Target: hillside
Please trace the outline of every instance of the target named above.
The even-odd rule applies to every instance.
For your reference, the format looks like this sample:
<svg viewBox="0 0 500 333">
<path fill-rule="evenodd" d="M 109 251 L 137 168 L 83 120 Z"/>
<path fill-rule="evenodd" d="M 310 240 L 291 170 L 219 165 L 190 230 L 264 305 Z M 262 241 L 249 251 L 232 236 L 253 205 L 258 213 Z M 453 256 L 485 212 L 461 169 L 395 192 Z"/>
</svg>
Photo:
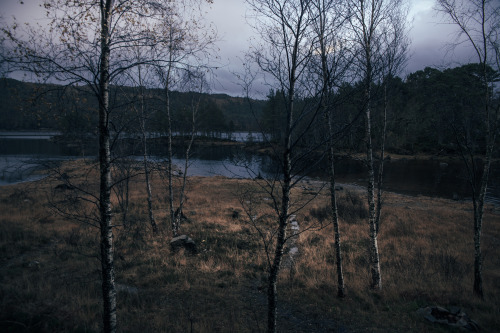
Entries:
<svg viewBox="0 0 500 333">
<path fill-rule="evenodd" d="M 25 82 L 3 77 L 0 81 L 0 130 L 34 130 L 43 129 L 70 132 L 90 131 L 95 128 L 97 101 L 90 88 L 85 86 L 66 86 Z M 170 103 L 175 122 L 181 127 L 186 112 L 192 104 L 192 100 L 201 100 L 198 120 L 200 129 L 204 131 L 254 131 L 258 129 L 256 120 L 261 114 L 265 101 L 257 100 L 249 100 L 239 97 L 234 97 L 224 94 L 211 94 L 173 91 L 170 95 Z M 112 86 L 111 91 L 111 108 L 121 123 L 124 119 L 131 119 L 139 92 L 139 88 L 119 86 Z M 160 131 L 165 122 L 164 109 L 164 92 L 160 89 L 147 89 L 143 92 L 146 97 L 146 103 L 152 124 Z"/>
</svg>

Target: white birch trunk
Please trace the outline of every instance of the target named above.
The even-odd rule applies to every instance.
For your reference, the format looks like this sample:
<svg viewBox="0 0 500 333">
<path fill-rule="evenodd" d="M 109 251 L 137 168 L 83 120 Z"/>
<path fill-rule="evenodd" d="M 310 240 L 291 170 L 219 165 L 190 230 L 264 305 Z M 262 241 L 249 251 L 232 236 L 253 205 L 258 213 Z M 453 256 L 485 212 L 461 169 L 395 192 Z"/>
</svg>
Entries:
<svg viewBox="0 0 500 333">
<path fill-rule="evenodd" d="M 100 236 L 103 303 L 103 328 L 104 332 L 116 332 L 117 319 L 116 318 L 116 297 L 114 265 L 113 237 L 111 215 L 111 161 L 110 154 L 109 111 L 109 60 L 110 56 L 109 39 L 109 33 L 113 1 L 109 0 L 101 3 L 101 45 L 100 68 L 99 97 L 99 155 L 100 177 L 100 195 L 99 199 L 100 221 Z"/>
</svg>

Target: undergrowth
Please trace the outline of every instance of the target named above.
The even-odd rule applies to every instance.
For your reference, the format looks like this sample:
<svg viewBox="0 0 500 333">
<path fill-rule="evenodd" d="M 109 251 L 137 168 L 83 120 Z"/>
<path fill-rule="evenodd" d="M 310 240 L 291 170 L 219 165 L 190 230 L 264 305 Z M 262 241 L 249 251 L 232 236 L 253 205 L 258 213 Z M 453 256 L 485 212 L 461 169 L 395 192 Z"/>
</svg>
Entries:
<svg viewBox="0 0 500 333">
<path fill-rule="evenodd" d="M 293 275 L 287 267 L 281 270 L 278 287 L 278 326 L 283 331 L 333 331 L 343 327 L 350 332 L 445 332 L 450 330 L 429 323 L 415 313 L 419 308 L 432 305 L 461 307 L 486 332 L 494 332 L 500 325 L 500 257 L 498 251 L 500 235 L 500 216 L 498 208 L 487 206 L 483 228 L 485 300 L 480 300 L 472 296 L 473 262 L 472 215 L 469 203 L 433 198 L 385 194 L 379 238 L 383 291 L 375 292 L 369 290 L 367 213 L 363 193 L 355 189 L 339 191 L 338 204 L 347 298 L 336 299 L 336 270 L 328 192 L 325 188 L 297 217 L 301 230 L 311 229 L 300 234 L 297 242 L 299 250 Z M 120 332 L 264 332 L 266 325 L 266 259 L 263 243 L 241 208 L 237 196 L 243 186 L 256 186 L 251 181 L 220 178 L 190 178 L 185 212 L 188 218 L 180 228 L 197 242 L 198 254 L 172 253 L 169 245 L 170 237 L 166 200 L 158 200 L 154 208 L 161 233 L 153 235 L 148 222 L 144 187 L 139 177 L 133 180 L 128 224 L 115 227 L 115 264 L 118 295 L 118 323 Z M 101 330 L 101 310 L 98 229 L 92 225 L 69 220 L 51 210 L 50 195 L 55 185 L 48 179 L 33 183 L 1 187 L 0 196 L 0 332 L 97 332 Z M 269 200 L 264 197 L 256 200 L 258 212 L 271 214 Z M 157 198 L 165 198 L 158 176 L 152 186 Z M 269 218 L 263 222 L 270 228 L 275 221 Z M 121 220 L 120 211 L 115 209 L 115 220 Z M 303 194 L 295 191 L 296 198 Z"/>
</svg>

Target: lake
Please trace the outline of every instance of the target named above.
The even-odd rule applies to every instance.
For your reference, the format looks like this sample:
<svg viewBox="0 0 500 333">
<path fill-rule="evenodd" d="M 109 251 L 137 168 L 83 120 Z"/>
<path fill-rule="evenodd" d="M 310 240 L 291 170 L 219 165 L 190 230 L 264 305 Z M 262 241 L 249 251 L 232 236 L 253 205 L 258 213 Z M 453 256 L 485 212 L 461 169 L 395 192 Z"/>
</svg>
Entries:
<svg viewBox="0 0 500 333">
<path fill-rule="evenodd" d="M 426 195 L 450 198 L 465 198 L 470 197 L 468 184 L 461 161 L 444 163 L 437 160 L 419 160 L 410 158 L 387 161 L 384 167 L 384 190 L 415 195 Z M 70 146 L 56 142 L 52 139 L 56 132 L 45 133 L 33 132 L 0 132 L 0 186 L 18 182 L 35 180 L 43 177 L 34 172 L 43 168 L 43 163 L 47 161 L 73 159 L 82 157 L 82 148 L 76 145 Z M 203 176 L 214 176 L 219 175 L 236 178 L 271 177 L 279 171 L 277 164 L 271 157 L 246 150 L 239 146 L 205 146 L 201 148 L 194 147 L 188 175 Z M 362 160 L 344 159 L 337 162 L 336 170 L 338 182 L 355 184 L 363 186 L 367 183 Z M 500 204 L 500 164 L 495 162 L 491 171 L 488 193 L 488 201 Z M 165 147 L 151 147 L 151 160 L 160 161 L 165 159 L 166 151 Z M 183 166 L 182 149 L 177 149 L 174 153 L 174 165 Z M 318 169 L 308 176 L 315 179 L 327 179 L 325 170 Z M 97 150 L 95 146 L 84 150 L 86 156 L 97 156 Z M 242 142 L 249 137 L 249 133 L 238 133 L 232 136 Z M 262 137 L 251 133 L 253 141 L 260 141 Z M 140 152 L 133 158 L 142 159 Z"/>
</svg>

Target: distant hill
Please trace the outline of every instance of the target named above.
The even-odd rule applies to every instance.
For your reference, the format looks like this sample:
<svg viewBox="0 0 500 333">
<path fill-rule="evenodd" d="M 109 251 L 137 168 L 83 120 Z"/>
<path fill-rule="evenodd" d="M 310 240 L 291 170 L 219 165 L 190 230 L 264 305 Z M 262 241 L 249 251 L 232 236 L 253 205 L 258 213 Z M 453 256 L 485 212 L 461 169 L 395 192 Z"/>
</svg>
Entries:
<svg viewBox="0 0 500 333">
<path fill-rule="evenodd" d="M 3 77 L 0 81 L 0 130 L 56 130 L 64 132 L 82 131 L 87 133 L 95 129 L 98 103 L 88 86 L 66 86 L 25 82 Z M 180 92 L 172 91 L 170 95 L 170 103 L 175 125 L 182 127 L 192 104 L 193 100 L 200 99 L 200 109 L 198 119 L 200 129 L 207 132 L 214 131 L 220 132 L 233 131 L 258 131 L 256 119 L 260 118 L 265 101 L 257 100 L 249 100 L 239 97 L 234 97 L 224 94 L 201 94 L 190 92 Z M 111 103 L 116 121 L 122 123 L 127 119 L 133 119 L 134 105 L 137 106 L 138 88 L 131 87 L 113 86 L 111 90 Z M 152 127 L 156 130 L 162 131 L 161 126 L 165 126 L 164 101 L 164 92 L 160 89 L 146 89 L 144 93 Z M 182 130 L 180 127 L 173 130 Z"/>
</svg>

